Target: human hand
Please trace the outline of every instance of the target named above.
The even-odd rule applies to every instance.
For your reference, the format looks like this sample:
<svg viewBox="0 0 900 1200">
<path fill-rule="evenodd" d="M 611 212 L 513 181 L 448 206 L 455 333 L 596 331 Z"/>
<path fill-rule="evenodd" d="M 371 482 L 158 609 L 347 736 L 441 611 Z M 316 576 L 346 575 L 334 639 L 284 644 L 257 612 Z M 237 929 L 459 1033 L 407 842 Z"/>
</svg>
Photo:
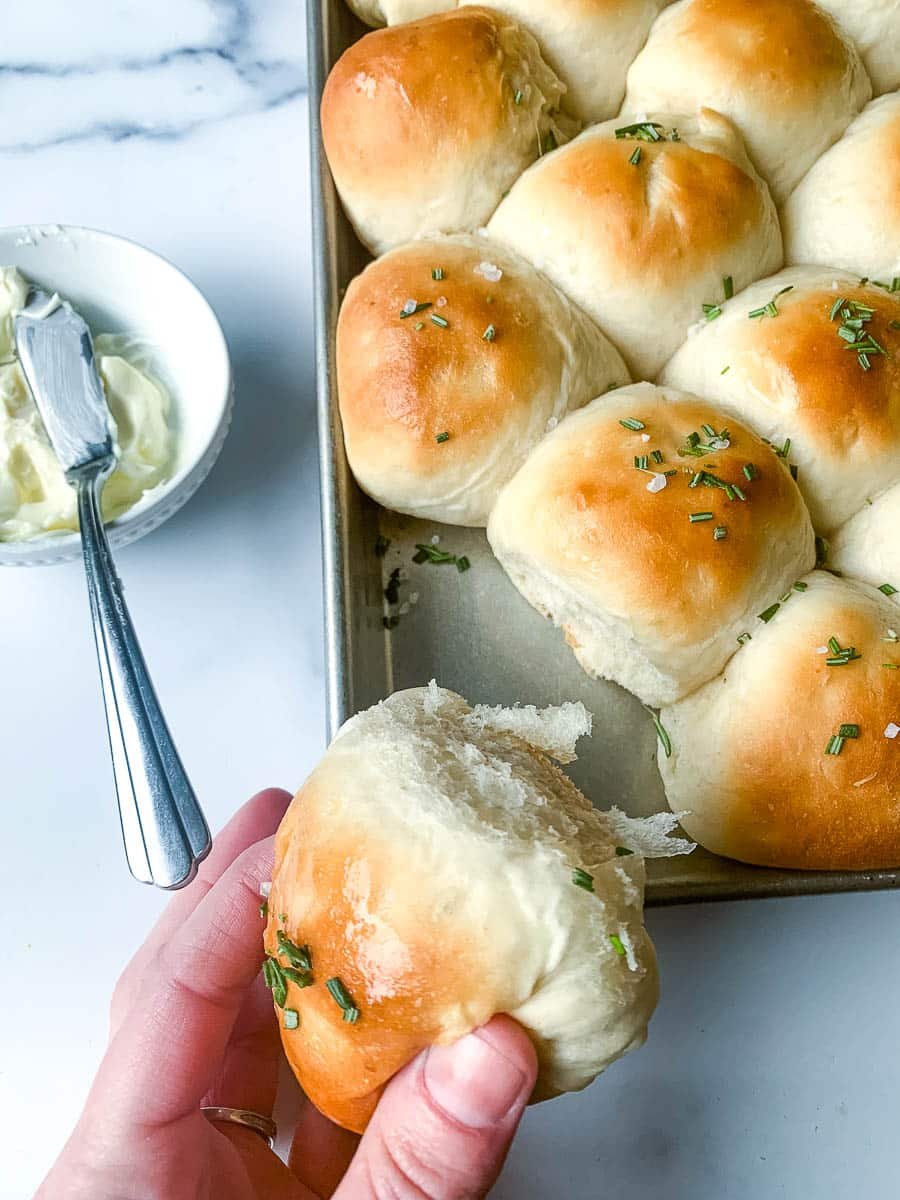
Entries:
<svg viewBox="0 0 900 1200">
<path fill-rule="evenodd" d="M 208 1105 L 237 1107 L 272 1116 L 281 1050 L 271 1000 L 259 973 L 263 959 L 260 884 L 272 877 L 273 835 L 291 797 L 272 788 L 249 801 L 219 835 L 195 882 L 174 898 L 121 977 L 113 996 L 110 1040 L 78 1125 L 34 1200 L 304 1200 L 334 1196 L 334 1200 L 458 1200 L 483 1196 L 496 1178 L 535 1081 L 536 1063 L 530 1040 L 512 1020 L 500 1016 L 452 1046 L 427 1049 L 390 1082 L 362 1139 L 331 1124 L 307 1103 L 294 1135 L 287 1167 L 259 1135 L 243 1126 L 210 1123 L 199 1110 Z"/>
</svg>

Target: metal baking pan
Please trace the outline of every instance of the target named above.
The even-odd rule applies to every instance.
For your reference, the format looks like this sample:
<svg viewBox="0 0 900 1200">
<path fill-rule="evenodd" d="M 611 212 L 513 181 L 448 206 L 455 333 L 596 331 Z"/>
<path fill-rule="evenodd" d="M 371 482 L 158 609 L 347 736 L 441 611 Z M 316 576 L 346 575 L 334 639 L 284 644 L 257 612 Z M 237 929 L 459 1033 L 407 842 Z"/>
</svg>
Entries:
<svg viewBox="0 0 900 1200">
<path fill-rule="evenodd" d="M 342 0 L 311 0 L 308 15 L 317 386 L 323 542 L 329 736 L 351 715 L 401 688 L 420 685 L 434 678 L 475 702 L 548 704 L 580 698 L 594 715 L 594 736 L 581 742 L 581 756 L 571 769 L 572 777 L 601 808 L 616 805 L 635 817 L 667 809 L 656 765 L 656 732 L 639 701 L 614 684 L 590 680 L 577 665 L 560 632 L 533 610 L 510 584 L 492 556 L 483 532 L 417 521 L 381 510 L 358 489 L 347 466 L 338 414 L 333 341 L 340 299 L 348 282 L 369 260 L 342 212 L 321 148 L 318 112 L 323 85 L 332 64 L 365 30 Z M 689 856 L 648 862 L 647 903 L 662 904 L 889 888 L 900 885 L 900 871 L 844 872 L 779 871 L 750 867 L 698 850 Z M 472 567 L 462 574 L 451 565 L 412 564 L 416 543 L 429 543 L 437 535 L 440 548 L 468 557 Z M 396 566 L 409 577 L 400 587 L 402 607 L 410 606 L 393 630 L 385 630 L 384 586 Z M 379 535 L 392 541 L 386 556 L 375 555 Z"/>
</svg>

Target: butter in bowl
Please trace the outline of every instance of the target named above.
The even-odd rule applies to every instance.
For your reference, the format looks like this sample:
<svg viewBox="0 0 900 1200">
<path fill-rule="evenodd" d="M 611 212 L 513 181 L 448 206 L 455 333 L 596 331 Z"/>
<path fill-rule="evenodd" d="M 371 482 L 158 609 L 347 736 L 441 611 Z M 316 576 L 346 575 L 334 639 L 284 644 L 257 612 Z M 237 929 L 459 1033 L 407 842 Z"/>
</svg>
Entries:
<svg viewBox="0 0 900 1200">
<path fill-rule="evenodd" d="M 180 508 L 208 474 L 222 446 L 230 422 L 231 376 L 226 342 L 213 311 L 195 286 L 165 259 L 125 239 L 85 229 L 55 226 L 0 229 L 0 565 L 36 565 L 62 561 L 80 556 L 76 497 L 54 454 L 16 356 L 12 319 L 25 307 L 30 284 L 71 303 L 87 320 L 110 413 L 112 434 L 118 450 L 116 469 L 103 487 L 102 512 L 112 546 L 122 545 L 150 531 Z"/>
</svg>

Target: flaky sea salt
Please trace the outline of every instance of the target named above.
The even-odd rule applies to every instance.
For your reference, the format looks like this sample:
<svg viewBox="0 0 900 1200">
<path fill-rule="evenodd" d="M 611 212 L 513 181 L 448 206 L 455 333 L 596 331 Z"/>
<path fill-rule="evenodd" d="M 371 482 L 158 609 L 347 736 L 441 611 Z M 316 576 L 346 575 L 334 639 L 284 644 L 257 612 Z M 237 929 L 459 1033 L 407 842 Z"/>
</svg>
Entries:
<svg viewBox="0 0 900 1200">
<path fill-rule="evenodd" d="M 667 485 L 667 479 L 665 475 L 657 472 L 646 485 L 646 491 L 653 493 L 660 493 Z"/>
<path fill-rule="evenodd" d="M 503 272 L 498 266 L 488 261 L 482 261 L 474 268 L 474 272 L 491 282 L 498 282 L 502 277 Z"/>
</svg>

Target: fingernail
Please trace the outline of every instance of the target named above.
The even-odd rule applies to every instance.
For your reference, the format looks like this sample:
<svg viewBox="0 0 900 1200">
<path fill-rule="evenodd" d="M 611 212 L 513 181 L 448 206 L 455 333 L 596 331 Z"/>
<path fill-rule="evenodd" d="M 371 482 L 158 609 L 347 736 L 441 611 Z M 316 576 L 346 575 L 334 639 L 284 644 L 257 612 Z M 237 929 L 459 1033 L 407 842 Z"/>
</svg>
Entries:
<svg viewBox="0 0 900 1200">
<path fill-rule="evenodd" d="M 424 1066 L 424 1083 L 434 1102 L 453 1119 L 470 1128 L 482 1128 L 497 1124 L 506 1116 L 525 1088 L 526 1078 L 522 1070 L 495 1047 L 480 1030 L 448 1046 L 434 1046 L 429 1049 Z"/>
</svg>

